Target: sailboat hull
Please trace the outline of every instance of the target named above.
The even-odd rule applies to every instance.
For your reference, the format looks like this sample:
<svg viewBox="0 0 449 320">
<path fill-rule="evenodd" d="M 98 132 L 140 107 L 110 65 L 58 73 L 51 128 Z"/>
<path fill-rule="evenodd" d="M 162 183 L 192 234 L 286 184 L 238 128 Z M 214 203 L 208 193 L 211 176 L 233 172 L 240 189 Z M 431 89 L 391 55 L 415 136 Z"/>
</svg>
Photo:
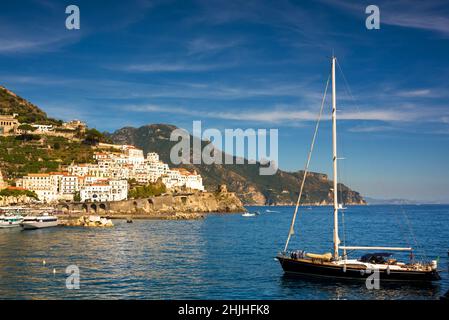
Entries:
<svg viewBox="0 0 449 320">
<path fill-rule="evenodd" d="M 281 256 L 277 256 L 278 259 L 284 271 L 285 272 L 305 275 L 319 277 L 325 277 L 355 279 L 365 279 L 373 274 L 365 269 L 360 266 L 338 265 L 330 262 L 326 263 L 326 262 L 317 263 L 310 260 L 299 260 Z M 440 276 L 436 270 L 427 271 L 409 270 L 379 270 L 379 277 L 380 281 L 420 281 L 424 282 L 440 280 Z"/>
</svg>

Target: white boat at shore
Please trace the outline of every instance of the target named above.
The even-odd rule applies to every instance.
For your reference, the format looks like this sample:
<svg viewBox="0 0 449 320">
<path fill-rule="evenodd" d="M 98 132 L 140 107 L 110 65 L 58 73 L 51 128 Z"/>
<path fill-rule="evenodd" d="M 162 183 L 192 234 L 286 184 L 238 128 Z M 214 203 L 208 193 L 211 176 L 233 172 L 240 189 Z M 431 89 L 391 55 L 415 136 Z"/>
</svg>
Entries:
<svg viewBox="0 0 449 320">
<path fill-rule="evenodd" d="M 21 222 L 23 221 L 23 217 L 19 215 L 1 215 L 0 218 L 0 228 L 7 228 L 20 227 Z"/>
<path fill-rule="evenodd" d="M 58 226 L 58 218 L 55 216 L 49 215 L 48 213 L 44 213 L 44 214 L 36 216 L 26 216 L 20 224 L 23 230 L 29 230 L 45 228 L 50 227 L 54 227 Z"/>
</svg>

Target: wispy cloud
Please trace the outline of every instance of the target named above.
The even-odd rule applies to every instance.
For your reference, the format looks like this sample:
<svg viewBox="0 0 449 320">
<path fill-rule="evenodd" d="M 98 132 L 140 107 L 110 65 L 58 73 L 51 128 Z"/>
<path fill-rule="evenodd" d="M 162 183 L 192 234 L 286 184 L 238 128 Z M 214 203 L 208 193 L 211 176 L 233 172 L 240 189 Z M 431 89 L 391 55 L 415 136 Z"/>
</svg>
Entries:
<svg viewBox="0 0 449 320">
<path fill-rule="evenodd" d="M 187 42 L 187 55 L 199 55 L 212 54 L 220 52 L 226 49 L 233 48 L 243 43 L 242 39 L 213 39 L 205 37 L 199 37 L 201 38 L 196 38 Z"/>
<path fill-rule="evenodd" d="M 431 96 L 432 92 L 430 89 L 416 89 L 418 90 L 400 91 L 396 94 L 401 97 L 427 97 Z"/>
<path fill-rule="evenodd" d="M 169 62 L 165 63 L 161 62 L 156 63 L 140 64 L 132 64 L 124 66 L 112 67 L 113 68 L 121 69 L 121 70 L 129 72 L 144 72 L 148 73 L 159 72 L 199 72 L 213 70 L 226 67 L 225 65 L 213 64 L 205 64 L 183 63 L 179 63 L 175 62 L 171 63 Z"/>
<path fill-rule="evenodd" d="M 187 108 L 170 106 L 150 105 L 130 105 L 123 107 L 127 110 L 137 112 L 154 112 L 171 114 L 196 116 L 202 118 L 212 118 L 226 120 L 271 123 L 285 123 L 307 121 L 316 121 L 317 117 L 317 111 L 308 109 L 298 110 L 300 108 L 284 107 L 280 106 L 269 109 L 265 108 L 255 108 L 243 111 L 223 112 L 213 112 L 202 110 L 194 110 Z M 364 110 L 342 112 L 337 116 L 341 120 L 356 120 L 393 122 L 412 122 L 416 121 L 437 122 L 443 122 L 449 115 L 443 116 L 436 110 L 420 110 L 415 108 L 405 107 L 394 109 L 386 109 Z M 328 117 L 323 119 L 330 119 Z M 373 128 L 373 130 L 380 127 Z"/>
<path fill-rule="evenodd" d="M 380 125 L 378 126 L 356 126 L 352 128 L 351 128 L 347 131 L 358 133 L 364 133 L 381 132 L 392 131 L 397 130 L 397 129 L 391 126 L 386 126 Z"/>
<path fill-rule="evenodd" d="M 381 24 L 384 24 L 409 28 L 426 30 L 436 32 L 447 37 L 449 36 L 449 20 L 447 6 L 447 2 L 442 0 L 438 1 L 402 0 L 396 1 L 379 1 L 375 3 L 380 9 L 381 19 Z M 369 3 L 356 1 L 330 0 L 320 0 L 332 6 L 336 6 L 351 13 L 361 18 L 365 16 L 365 9 Z"/>
</svg>

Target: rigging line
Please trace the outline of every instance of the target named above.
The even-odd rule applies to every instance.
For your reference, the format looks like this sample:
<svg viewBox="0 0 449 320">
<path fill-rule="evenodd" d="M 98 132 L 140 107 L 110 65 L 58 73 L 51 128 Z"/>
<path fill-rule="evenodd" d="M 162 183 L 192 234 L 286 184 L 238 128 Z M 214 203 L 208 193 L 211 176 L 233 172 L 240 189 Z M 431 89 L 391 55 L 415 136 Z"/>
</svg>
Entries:
<svg viewBox="0 0 449 320">
<path fill-rule="evenodd" d="M 419 245 L 419 244 L 415 235 L 411 224 L 409 220 L 408 216 L 405 211 L 402 205 L 400 205 L 400 208 L 403 215 L 406 221 L 407 225 L 408 228 L 417 249 L 418 249 L 423 252 L 419 255 L 421 256 L 421 260 L 424 261 L 427 256 L 426 252 L 423 246 Z"/>
<path fill-rule="evenodd" d="M 417 249 L 421 249 L 424 255 L 424 257 L 421 254 L 421 258 L 426 258 L 427 258 L 427 254 L 423 246 L 420 246 L 416 238 L 414 233 L 407 215 L 401 204 L 400 206 L 401 212 L 405 219 L 411 236 L 414 242 Z M 350 96 L 350 97 L 354 103 L 354 104 L 357 109 L 359 113 L 360 111 L 359 105 L 355 103 L 355 101 L 354 96 L 353 96 L 349 86 L 348 82 L 338 61 L 337 59 L 337 64 L 340 71 L 344 80 L 345 86 Z"/>
<path fill-rule="evenodd" d="M 396 219 L 394 220 L 397 225 L 398 225 L 400 234 L 407 245 L 409 247 L 413 247 L 412 242 L 410 238 L 410 234 L 408 233 L 407 232 L 406 228 L 401 221 L 400 221 L 398 216 L 396 216 L 400 213 L 396 211 L 396 207 L 393 211 L 393 217 Z"/>
<path fill-rule="evenodd" d="M 344 81 L 345 87 L 351 99 L 360 114 L 360 109 L 357 103 L 356 104 L 356 100 L 353 95 L 351 90 L 350 89 L 349 84 L 341 67 L 338 61 L 337 59 L 337 65 L 342 75 Z"/>
<path fill-rule="evenodd" d="M 310 149 L 308 155 L 301 184 L 300 189 L 298 196 L 294 213 L 290 227 L 289 232 L 284 249 L 284 252 L 286 252 L 288 247 L 289 242 L 291 237 L 294 233 L 294 226 L 303 191 L 307 175 L 316 138 L 324 107 L 326 97 L 330 79 L 330 74 L 327 80 L 326 85 L 321 104 L 320 110 L 317 121 L 315 126 L 315 130 L 313 136 Z"/>
<path fill-rule="evenodd" d="M 345 221 L 345 217 L 344 210 L 342 210 L 342 218 L 343 234 L 343 244 L 346 248 L 346 234 Z M 347 253 L 345 249 L 344 259 L 346 260 L 347 258 Z"/>
</svg>

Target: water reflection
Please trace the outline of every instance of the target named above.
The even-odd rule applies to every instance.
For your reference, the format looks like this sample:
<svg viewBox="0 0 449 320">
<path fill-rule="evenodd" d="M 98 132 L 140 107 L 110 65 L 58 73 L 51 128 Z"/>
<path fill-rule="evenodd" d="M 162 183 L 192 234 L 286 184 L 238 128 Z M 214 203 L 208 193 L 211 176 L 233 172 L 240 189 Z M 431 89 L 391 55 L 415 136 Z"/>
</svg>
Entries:
<svg viewBox="0 0 449 320">
<path fill-rule="evenodd" d="M 380 281 L 380 289 L 366 289 L 365 280 L 355 279 L 339 279 L 309 276 L 310 275 L 290 274 L 285 273 L 281 277 L 281 284 L 288 296 L 288 292 L 293 292 L 297 295 L 298 291 L 313 292 L 313 296 L 322 299 L 334 299 L 338 300 L 353 299 L 371 299 L 375 300 L 396 299 L 438 299 L 442 293 L 440 284 L 429 282 L 418 283 L 416 282 L 390 281 Z"/>
</svg>

